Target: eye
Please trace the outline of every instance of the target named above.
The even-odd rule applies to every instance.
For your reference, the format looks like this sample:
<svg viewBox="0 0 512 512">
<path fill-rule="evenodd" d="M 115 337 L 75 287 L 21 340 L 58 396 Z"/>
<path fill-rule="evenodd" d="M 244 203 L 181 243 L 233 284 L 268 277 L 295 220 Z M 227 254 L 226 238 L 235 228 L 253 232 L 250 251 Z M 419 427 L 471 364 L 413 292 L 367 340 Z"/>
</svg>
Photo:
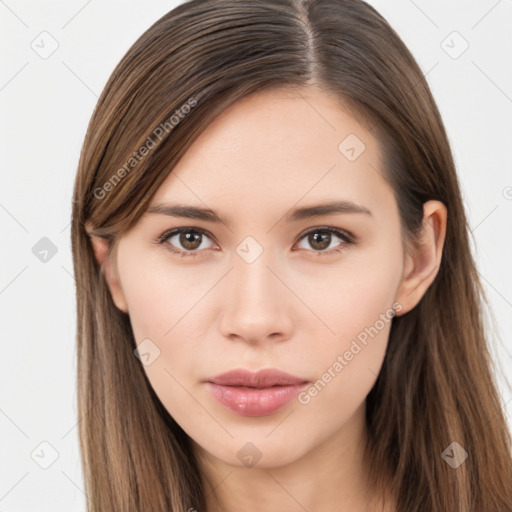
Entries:
<svg viewBox="0 0 512 512">
<path fill-rule="evenodd" d="M 355 240 L 353 236 L 339 229 L 328 227 L 322 227 L 311 230 L 302 236 L 300 240 L 305 240 L 319 256 L 324 255 L 330 255 L 334 253 L 338 253 L 346 249 L 346 246 L 355 244 Z M 333 246 L 330 244 L 333 242 L 333 238 L 338 238 L 343 243 Z M 325 250 L 330 248 L 332 250 Z"/>
<path fill-rule="evenodd" d="M 204 240 L 209 238 L 205 231 L 195 228 L 178 228 L 167 232 L 166 232 L 158 238 L 157 243 L 166 244 L 167 248 L 172 252 L 181 255 L 182 257 L 197 256 L 200 249 L 206 249 L 203 244 Z M 171 242 L 172 238 L 176 241 Z"/>
<path fill-rule="evenodd" d="M 205 249 L 212 248 L 204 245 L 205 240 L 211 238 L 204 230 L 197 228 L 190 228 L 184 227 L 166 231 L 155 241 L 160 244 L 165 244 L 170 251 L 183 257 L 196 256 Z M 315 253 L 319 256 L 324 255 L 329 255 L 340 252 L 346 249 L 347 245 L 355 245 L 356 241 L 354 236 L 340 229 L 329 227 L 322 227 L 311 230 L 300 237 L 301 241 L 305 239 L 312 249 L 301 247 L 298 248 L 309 250 Z M 342 242 L 332 248 L 333 238 L 338 238 Z"/>
</svg>

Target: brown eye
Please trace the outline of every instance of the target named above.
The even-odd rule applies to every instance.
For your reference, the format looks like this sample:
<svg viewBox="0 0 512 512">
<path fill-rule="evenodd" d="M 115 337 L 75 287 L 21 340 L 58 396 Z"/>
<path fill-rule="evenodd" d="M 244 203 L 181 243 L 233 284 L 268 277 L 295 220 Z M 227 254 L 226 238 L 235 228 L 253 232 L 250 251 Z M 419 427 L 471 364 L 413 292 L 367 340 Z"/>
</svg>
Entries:
<svg viewBox="0 0 512 512">
<path fill-rule="evenodd" d="M 159 243 L 166 244 L 167 248 L 172 252 L 181 255 L 182 257 L 199 255 L 203 249 L 212 248 L 207 246 L 203 246 L 204 241 L 210 238 L 202 230 L 189 228 L 178 228 L 165 233 L 158 239 Z"/>
<path fill-rule="evenodd" d="M 308 235 L 308 241 L 314 249 L 323 250 L 327 249 L 329 247 L 332 236 L 330 233 L 313 233 Z"/>
<path fill-rule="evenodd" d="M 194 250 L 198 248 L 201 244 L 202 236 L 196 232 L 188 231 L 184 231 L 179 234 L 179 242 L 185 250 Z"/>
<path fill-rule="evenodd" d="M 346 248 L 346 246 L 353 243 L 352 239 L 346 232 L 333 228 L 317 228 L 317 229 L 310 231 L 303 236 L 300 241 L 306 240 L 308 247 L 299 247 L 303 249 L 307 249 L 320 255 L 321 253 L 330 254 L 339 252 Z M 331 245 L 333 241 L 336 242 L 336 239 L 341 240 L 337 244 Z"/>
</svg>

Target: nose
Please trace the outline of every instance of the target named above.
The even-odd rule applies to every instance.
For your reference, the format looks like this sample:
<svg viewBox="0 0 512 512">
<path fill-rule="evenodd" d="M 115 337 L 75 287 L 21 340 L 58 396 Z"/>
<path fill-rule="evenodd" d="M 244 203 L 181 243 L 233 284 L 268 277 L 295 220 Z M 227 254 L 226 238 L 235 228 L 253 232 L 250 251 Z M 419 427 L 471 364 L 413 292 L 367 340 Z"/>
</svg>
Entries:
<svg viewBox="0 0 512 512">
<path fill-rule="evenodd" d="M 227 338 L 253 344 L 272 343 L 284 341 L 291 337 L 294 323 L 292 313 L 294 306 L 294 300 L 298 301 L 286 285 L 286 280 L 275 267 L 267 256 L 271 251 L 264 251 L 256 261 L 248 263 L 237 256 L 234 263 L 234 268 L 229 274 L 222 296 L 223 303 L 220 324 L 221 333 Z"/>
</svg>

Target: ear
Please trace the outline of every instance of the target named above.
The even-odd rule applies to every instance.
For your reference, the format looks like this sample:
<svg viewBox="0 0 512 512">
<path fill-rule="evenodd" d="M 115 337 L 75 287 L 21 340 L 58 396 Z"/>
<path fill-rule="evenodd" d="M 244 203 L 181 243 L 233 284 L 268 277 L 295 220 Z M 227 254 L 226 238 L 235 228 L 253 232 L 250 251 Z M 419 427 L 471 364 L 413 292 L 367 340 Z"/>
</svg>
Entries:
<svg viewBox="0 0 512 512">
<path fill-rule="evenodd" d="M 439 270 L 446 233 L 447 215 L 447 210 L 443 202 L 432 200 L 423 204 L 424 215 L 423 220 L 423 226 L 420 238 L 415 244 L 413 248 L 406 252 L 402 280 L 399 286 L 396 299 L 402 306 L 396 316 L 400 316 L 412 310 L 419 302 L 435 278 Z"/>
<path fill-rule="evenodd" d="M 92 224 L 87 220 L 85 227 L 91 242 L 96 260 L 97 260 L 101 268 L 102 273 L 105 279 L 114 303 L 118 309 L 125 313 L 128 313 L 127 305 L 124 294 L 121 287 L 116 265 L 115 260 L 115 252 L 108 256 L 108 250 L 109 244 L 107 240 L 98 236 L 91 234 L 92 229 Z"/>
</svg>

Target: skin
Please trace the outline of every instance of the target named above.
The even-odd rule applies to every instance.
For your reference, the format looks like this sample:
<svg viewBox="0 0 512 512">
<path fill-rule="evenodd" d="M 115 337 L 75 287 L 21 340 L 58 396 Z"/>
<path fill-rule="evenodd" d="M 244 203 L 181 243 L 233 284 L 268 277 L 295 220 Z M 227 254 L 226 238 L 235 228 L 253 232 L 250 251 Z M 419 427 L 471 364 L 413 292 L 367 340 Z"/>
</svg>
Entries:
<svg viewBox="0 0 512 512">
<path fill-rule="evenodd" d="M 222 511 L 367 511 L 374 489 L 368 489 L 362 452 L 365 439 L 365 398 L 376 382 L 386 351 L 391 322 L 386 322 L 368 342 L 306 405 L 295 399 L 270 416 L 242 417 L 224 407 L 212 396 L 203 380 L 234 368 L 250 369 L 277 368 L 315 383 L 351 347 L 354 340 L 397 303 L 397 317 L 415 307 L 438 273 L 446 227 L 447 207 L 435 200 L 424 204 L 424 230 L 420 241 L 407 252 L 401 239 L 398 209 L 392 190 L 380 174 L 380 149 L 378 141 L 333 97 L 315 86 L 293 91 L 284 89 L 261 92 L 240 100 L 218 117 L 194 143 L 150 201 L 209 207 L 230 221 L 230 226 L 195 219 L 175 218 L 161 214 L 145 214 L 133 229 L 121 236 L 111 259 L 107 259 L 105 240 L 92 237 L 96 258 L 101 263 L 116 307 L 129 314 L 137 345 L 148 337 L 161 353 L 144 371 L 165 407 L 192 439 L 206 485 L 216 487 L 208 496 L 208 511 L 216 510 L 214 495 L 222 502 Z M 371 214 L 340 213 L 292 222 L 284 219 L 290 209 L 343 199 L 371 209 Z M 185 258 L 168 251 L 166 244 L 186 252 L 178 234 L 160 245 L 154 242 L 165 231 L 178 226 L 207 230 L 192 249 L 199 255 Z M 355 234 L 359 243 L 351 246 L 334 234 L 323 248 L 306 235 L 328 225 Z M 337 147 L 351 133 L 365 143 L 365 150 L 352 162 Z M 264 251 L 250 264 L 236 252 L 249 235 Z M 236 454 L 250 441 L 262 456 L 254 467 L 245 466 Z M 389 499 L 384 510 L 395 510 Z M 331 251 L 343 245 L 342 253 Z M 254 246 L 245 246 L 254 255 Z"/>
</svg>

